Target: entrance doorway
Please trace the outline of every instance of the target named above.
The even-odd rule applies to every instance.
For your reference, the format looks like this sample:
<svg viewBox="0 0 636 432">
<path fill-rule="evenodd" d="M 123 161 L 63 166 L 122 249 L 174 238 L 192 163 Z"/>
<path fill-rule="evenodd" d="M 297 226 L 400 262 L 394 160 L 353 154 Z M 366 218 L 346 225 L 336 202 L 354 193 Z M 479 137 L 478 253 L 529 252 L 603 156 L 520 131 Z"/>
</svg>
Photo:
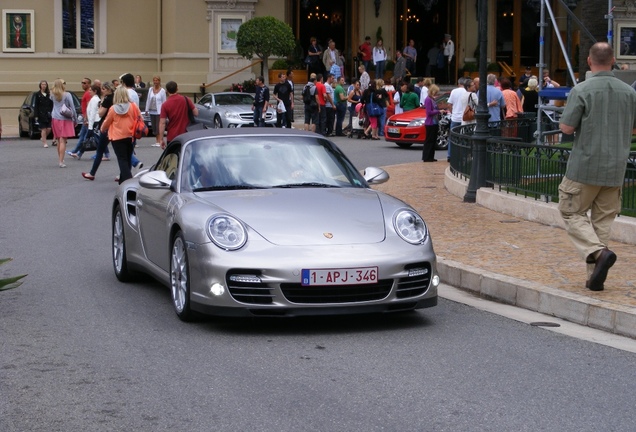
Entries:
<svg viewBox="0 0 636 432">
<path fill-rule="evenodd" d="M 526 65 L 534 68 L 539 60 L 539 37 L 540 29 L 537 25 L 540 19 L 539 12 L 532 6 L 525 2 L 514 0 L 498 0 L 496 12 L 496 59 L 509 65 L 516 74 L 520 74 Z"/>
<path fill-rule="evenodd" d="M 403 50 L 408 44 L 410 39 L 414 40 L 418 55 L 416 65 L 415 75 L 424 76 L 429 62 L 427 54 L 432 47 L 439 47 L 444 39 L 444 34 L 448 33 L 452 35 L 453 40 L 457 40 L 455 28 L 456 24 L 455 19 L 449 19 L 456 15 L 456 1 L 422 0 L 395 0 L 395 14 L 397 22 L 396 29 L 396 49 Z"/>
<path fill-rule="evenodd" d="M 351 16 L 352 2 L 348 1 L 332 2 L 313 0 L 293 0 L 291 4 L 292 12 L 292 26 L 302 51 L 302 58 L 306 57 L 311 37 L 315 37 L 323 51 L 328 48 L 328 42 L 331 38 L 335 41 L 336 47 L 345 57 L 345 69 L 348 75 L 352 69 L 351 34 L 351 25 L 344 25 L 351 22 Z"/>
</svg>

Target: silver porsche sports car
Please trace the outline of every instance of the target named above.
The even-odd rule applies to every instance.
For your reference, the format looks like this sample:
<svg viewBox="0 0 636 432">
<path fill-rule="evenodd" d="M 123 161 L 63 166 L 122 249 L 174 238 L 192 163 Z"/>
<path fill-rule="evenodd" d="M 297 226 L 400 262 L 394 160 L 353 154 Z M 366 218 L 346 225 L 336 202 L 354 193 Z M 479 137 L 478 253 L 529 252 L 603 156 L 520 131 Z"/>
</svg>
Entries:
<svg viewBox="0 0 636 432">
<path fill-rule="evenodd" d="M 195 105 L 199 109 L 199 114 L 196 118 L 196 122 L 204 124 L 209 128 L 229 128 L 254 127 L 252 105 L 255 97 L 252 94 L 239 92 L 224 92 L 222 93 L 209 93 L 201 97 Z M 272 126 L 276 124 L 276 109 L 269 107 L 265 114 L 265 124 Z"/>
<path fill-rule="evenodd" d="M 367 168 L 362 176 L 336 145 L 319 135 L 291 129 L 211 129 L 182 134 L 169 144 L 153 167 L 120 185 L 112 205 L 112 252 L 115 274 L 120 281 L 127 281 L 134 271 L 148 273 L 170 288 L 173 306 L 180 319 L 189 320 L 198 312 L 215 315 L 286 316 L 404 311 L 436 305 L 439 280 L 436 269 L 436 257 L 426 224 L 413 208 L 399 200 L 368 187 L 388 180 L 388 174 L 380 168 Z"/>
</svg>

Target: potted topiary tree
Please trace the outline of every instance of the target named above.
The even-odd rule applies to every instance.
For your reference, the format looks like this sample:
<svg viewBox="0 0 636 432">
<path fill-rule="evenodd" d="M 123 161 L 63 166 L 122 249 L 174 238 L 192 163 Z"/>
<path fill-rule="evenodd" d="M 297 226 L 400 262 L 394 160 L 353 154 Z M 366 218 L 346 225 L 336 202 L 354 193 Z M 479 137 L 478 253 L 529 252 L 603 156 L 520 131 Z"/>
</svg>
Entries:
<svg viewBox="0 0 636 432">
<path fill-rule="evenodd" d="M 269 71 L 269 83 L 278 83 L 278 77 L 279 73 L 286 73 L 289 66 L 289 64 L 286 60 L 282 59 L 278 59 L 272 64 L 272 68 Z"/>
<path fill-rule="evenodd" d="M 268 60 L 270 56 L 277 56 L 286 57 L 291 53 L 295 46 L 295 39 L 291 27 L 287 24 L 271 16 L 252 18 L 240 26 L 237 35 L 237 52 L 242 56 L 251 60 L 255 55 L 262 60 L 262 75 L 268 78 Z"/>
</svg>

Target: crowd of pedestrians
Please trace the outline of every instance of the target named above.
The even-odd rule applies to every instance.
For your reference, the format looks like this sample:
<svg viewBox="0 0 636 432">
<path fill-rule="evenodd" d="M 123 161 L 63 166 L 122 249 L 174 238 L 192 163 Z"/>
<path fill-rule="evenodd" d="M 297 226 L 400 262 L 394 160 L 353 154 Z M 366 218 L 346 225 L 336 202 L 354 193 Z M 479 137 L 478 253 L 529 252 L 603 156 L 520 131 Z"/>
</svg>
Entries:
<svg viewBox="0 0 636 432">
<path fill-rule="evenodd" d="M 135 155 L 134 124 L 142 112 L 148 115 L 155 137 L 154 147 L 165 147 L 164 132 L 168 131 L 168 139 L 186 131 L 189 122 L 188 107 L 192 110 L 194 115 L 199 115 L 191 100 L 186 97 L 168 102 L 168 96 L 177 94 L 177 84 L 171 81 L 163 89 L 159 75 L 152 78 L 152 85 L 144 83 L 140 75 L 126 74 L 110 81 L 92 80 L 85 76 L 80 82 L 84 91 L 80 103 L 83 120 L 76 145 L 72 150 L 66 151 L 67 140 L 75 136 L 75 128 L 78 121 L 72 96 L 66 89 L 66 81 L 60 78 L 56 79 L 50 89 L 47 80 L 40 81 L 35 98 L 34 116 L 41 130 L 41 143 L 44 148 L 48 148 L 48 137 L 52 132 L 54 140 L 52 144 L 57 147 L 58 164 L 61 169 L 66 167 L 66 155 L 81 161 L 89 140 L 96 144 L 96 151 L 90 171 L 81 173 L 86 180 L 94 180 L 101 162 L 111 160 L 108 145 L 112 142 L 121 174 L 114 179 L 120 183 L 132 177 L 132 168 L 143 169 L 143 164 Z M 138 90 L 147 88 L 146 104 L 141 108 Z"/>
</svg>

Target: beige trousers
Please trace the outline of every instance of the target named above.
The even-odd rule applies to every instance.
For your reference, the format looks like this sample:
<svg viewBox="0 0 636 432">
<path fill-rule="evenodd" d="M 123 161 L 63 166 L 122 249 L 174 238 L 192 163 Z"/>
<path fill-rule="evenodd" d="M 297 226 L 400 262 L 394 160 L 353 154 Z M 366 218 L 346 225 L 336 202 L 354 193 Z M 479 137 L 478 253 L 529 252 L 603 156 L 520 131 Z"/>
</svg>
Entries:
<svg viewBox="0 0 636 432">
<path fill-rule="evenodd" d="M 611 225 L 621 208 L 621 187 L 613 187 L 589 185 L 573 181 L 564 177 L 559 187 L 559 202 L 558 207 L 566 226 L 568 235 L 583 259 L 606 247 L 609 241 Z"/>
</svg>

